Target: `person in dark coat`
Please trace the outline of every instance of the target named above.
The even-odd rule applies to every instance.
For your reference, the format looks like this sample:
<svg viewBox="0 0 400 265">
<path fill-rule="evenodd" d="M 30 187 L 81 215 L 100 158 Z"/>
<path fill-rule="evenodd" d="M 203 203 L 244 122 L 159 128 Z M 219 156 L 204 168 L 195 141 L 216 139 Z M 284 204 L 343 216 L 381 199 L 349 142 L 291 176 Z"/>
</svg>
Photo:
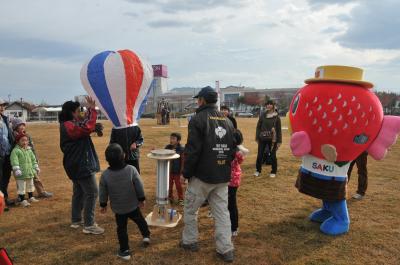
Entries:
<svg viewBox="0 0 400 265">
<path fill-rule="evenodd" d="M 174 201 L 173 190 L 174 183 L 178 194 L 178 201 L 179 205 L 183 206 L 184 200 L 183 193 L 183 189 L 181 181 L 180 181 L 183 169 L 184 162 L 184 157 L 183 155 L 184 149 L 180 142 L 182 137 L 180 133 L 175 132 L 170 134 L 170 143 L 164 149 L 174 150 L 180 157 L 176 159 L 171 160 L 170 165 L 169 188 L 169 194 L 168 196 L 171 203 L 175 202 Z"/>
<path fill-rule="evenodd" d="M 237 122 L 235 118 L 233 116 L 231 112 L 229 107 L 224 105 L 225 106 L 221 106 L 221 111 L 224 115 L 226 117 L 232 122 L 234 128 L 237 129 Z"/>
<path fill-rule="evenodd" d="M 261 174 L 263 159 L 266 156 L 272 166 L 272 169 L 269 176 L 272 178 L 276 177 L 278 166 L 277 158 L 276 154 L 282 142 L 281 121 L 279 116 L 276 110 L 275 101 L 269 100 L 265 103 L 266 111 L 260 115 L 257 125 L 256 130 L 256 141 L 258 144 L 258 151 L 256 165 L 256 171 L 253 175 L 257 177 Z"/>
<path fill-rule="evenodd" d="M 355 164 L 356 166 L 357 164 L 358 174 L 358 186 L 357 193 L 353 195 L 353 198 L 358 200 L 362 199 L 365 195 L 367 189 L 368 183 L 368 173 L 367 166 L 368 156 L 368 152 L 363 152 L 353 161 L 351 163 L 348 172 L 348 183 L 350 180 L 351 174 Z"/>
<path fill-rule="evenodd" d="M 4 195 L 6 206 L 6 210 L 8 210 L 8 206 L 13 205 L 14 201 L 8 199 L 8 187 L 12 169 L 10 161 L 10 155 L 15 143 L 14 142 L 14 138 L 11 130 L 9 124 L 9 119 L 3 114 L 8 103 L 0 98 L 0 190 Z"/>
<path fill-rule="evenodd" d="M 190 180 L 185 194 L 184 209 L 184 220 L 185 226 L 182 235 L 182 241 L 180 245 L 183 249 L 194 251 L 198 251 L 198 229 L 197 218 L 198 210 L 207 198 L 215 223 L 215 236 L 217 255 L 226 262 L 232 262 L 234 258 L 234 248 L 231 239 L 231 227 L 228 206 L 228 184 L 231 178 L 231 163 L 234 158 L 235 150 L 233 134 L 234 134 L 234 129 L 231 121 L 224 116 L 221 112 L 217 110 L 216 104 L 218 97 L 216 92 L 210 87 L 204 87 L 196 97 L 199 108 L 196 110 L 196 114 L 191 120 L 188 127 L 188 138 L 184 153 L 184 161 L 183 178 Z"/>
<path fill-rule="evenodd" d="M 95 207 L 98 194 L 98 188 L 95 174 L 100 170 L 98 157 L 91 139 L 90 134 L 94 132 L 97 116 L 94 100 L 87 96 L 88 109 L 84 119 L 81 118 L 80 103 L 71 101 L 68 101 L 63 104 L 61 113 L 59 114 L 60 132 L 60 147 L 64 155 L 63 164 L 66 173 L 73 183 L 72 210 L 72 221 L 71 228 L 78 229 L 82 223 L 82 209 L 83 211 L 83 232 L 87 234 L 100 234 L 104 233 L 104 229 L 98 226 L 95 222 Z"/>
<path fill-rule="evenodd" d="M 134 166 L 137 170 L 140 175 L 140 167 L 139 163 L 140 153 L 140 147 L 144 144 L 144 140 L 139 126 L 130 126 L 132 127 L 123 128 L 117 129 L 119 128 L 113 128 L 111 134 L 110 140 L 110 144 L 116 143 L 120 145 L 123 149 L 125 154 L 125 162 L 130 165 Z"/>
</svg>

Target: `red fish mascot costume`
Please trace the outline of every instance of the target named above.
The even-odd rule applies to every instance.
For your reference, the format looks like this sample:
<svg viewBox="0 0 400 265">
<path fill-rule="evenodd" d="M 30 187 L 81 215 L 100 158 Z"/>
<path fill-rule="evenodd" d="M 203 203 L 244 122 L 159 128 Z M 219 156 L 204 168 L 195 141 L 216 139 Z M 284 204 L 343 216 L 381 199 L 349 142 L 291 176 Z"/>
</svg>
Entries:
<svg viewBox="0 0 400 265">
<path fill-rule="evenodd" d="M 347 179 L 347 172 L 351 161 L 355 159 L 365 150 L 375 159 L 379 160 L 383 159 L 389 147 L 394 144 L 400 131 L 400 117 L 390 116 L 384 116 L 381 103 L 378 98 L 371 90 L 373 84 L 363 80 L 363 70 L 358 68 L 345 66 L 330 66 L 317 67 L 314 78 L 305 80 L 306 85 L 297 92 L 291 104 L 289 116 L 292 130 L 290 145 L 293 155 L 302 157 L 302 163 L 296 183 L 296 187 L 300 192 L 322 200 L 322 208 L 317 210 L 310 215 L 310 220 L 322 223 L 320 229 L 324 234 L 337 235 L 348 232 L 350 221 L 346 201 Z"/>
</svg>

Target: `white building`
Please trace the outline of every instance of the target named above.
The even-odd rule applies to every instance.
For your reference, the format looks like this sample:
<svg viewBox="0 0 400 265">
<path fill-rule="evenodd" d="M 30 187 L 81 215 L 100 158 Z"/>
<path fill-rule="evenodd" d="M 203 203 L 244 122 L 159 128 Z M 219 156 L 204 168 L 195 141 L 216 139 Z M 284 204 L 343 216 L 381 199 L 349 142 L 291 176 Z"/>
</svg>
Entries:
<svg viewBox="0 0 400 265">
<path fill-rule="evenodd" d="M 43 105 L 32 110 L 31 117 L 30 121 L 56 121 L 58 120 L 58 116 L 61 111 L 61 106 L 48 106 L 44 107 Z"/>
<path fill-rule="evenodd" d="M 44 121 L 49 122 L 54 121 L 58 121 L 58 116 L 62 109 L 62 106 L 41 106 L 34 109 L 33 109 L 30 115 L 30 121 Z M 97 113 L 98 111 L 98 117 L 97 115 L 98 120 L 103 120 L 107 119 L 105 115 L 102 113 L 98 107 L 96 107 Z"/>
<path fill-rule="evenodd" d="M 253 91 L 254 89 L 255 88 L 251 88 L 242 86 L 229 86 L 221 89 L 221 105 L 225 105 L 230 107 L 231 108 L 237 107 L 239 98 L 244 96 L 245 92 Z"/>
<path fill-rule="evenodd" d="M 36 107 L 30 103 L 24 102 L 14 101 L 16 102 L 11 102 L 6 108 L 3 114 L 11 118 L 16 117 L 21 119 L 24 121 L 28 121 L 30 117 L 30 112 Z"/>
</svg>

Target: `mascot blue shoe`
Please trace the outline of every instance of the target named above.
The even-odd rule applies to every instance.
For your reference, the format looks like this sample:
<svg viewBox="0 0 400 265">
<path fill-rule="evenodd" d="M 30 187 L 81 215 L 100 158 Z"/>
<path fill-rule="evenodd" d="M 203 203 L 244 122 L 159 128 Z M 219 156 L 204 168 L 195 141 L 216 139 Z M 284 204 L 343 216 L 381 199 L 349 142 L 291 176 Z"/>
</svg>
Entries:
<svg viewBox="0 0 400 265">
<path fill-rule="evenodd" d="M 322 208 L 315 211 L 309 217 L 311 221 L 315 222 L 322 223 L 329 218 L 333 216 L 332 215 L 328 208 L 327 202 L 323 201 L 323 206 Z"/>
<path fill-rule="evenodd" d="M 350 221 L 347 206 L 346 200 L 341 200 L 343 201 L 331 202 L 324 201 L 323 204 L 327 206 L 327 210 L 328 210 L 332 216 L 328 218 L 321 224 L 320 229 L 323 233 L 330 235 L 338 235 L 346 233 L 349 231 Z"/>
</svg>

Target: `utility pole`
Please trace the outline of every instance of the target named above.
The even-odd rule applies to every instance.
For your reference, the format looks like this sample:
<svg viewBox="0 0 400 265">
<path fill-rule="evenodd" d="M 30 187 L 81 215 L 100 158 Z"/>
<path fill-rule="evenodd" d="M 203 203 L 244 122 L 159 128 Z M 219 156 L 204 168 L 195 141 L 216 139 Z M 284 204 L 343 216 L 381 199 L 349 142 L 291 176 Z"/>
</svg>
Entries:
<svg viewBox="0 0 400 265">
<path fill-rule="evenodd" d="M 220 85 L 220 81 L 216 80 L 218 81 L 215 81 L 215 89 L 218 95 L 217 107 L 219 111 L 220 110 L 221 102 L 221 96 Z"/>
<path fill-rule="evenodd" d="M 21 106 L 21 113 L 20 117 L 23 117 L 23 99 L 21 96 L 20 100 Z"/>
</svg>

